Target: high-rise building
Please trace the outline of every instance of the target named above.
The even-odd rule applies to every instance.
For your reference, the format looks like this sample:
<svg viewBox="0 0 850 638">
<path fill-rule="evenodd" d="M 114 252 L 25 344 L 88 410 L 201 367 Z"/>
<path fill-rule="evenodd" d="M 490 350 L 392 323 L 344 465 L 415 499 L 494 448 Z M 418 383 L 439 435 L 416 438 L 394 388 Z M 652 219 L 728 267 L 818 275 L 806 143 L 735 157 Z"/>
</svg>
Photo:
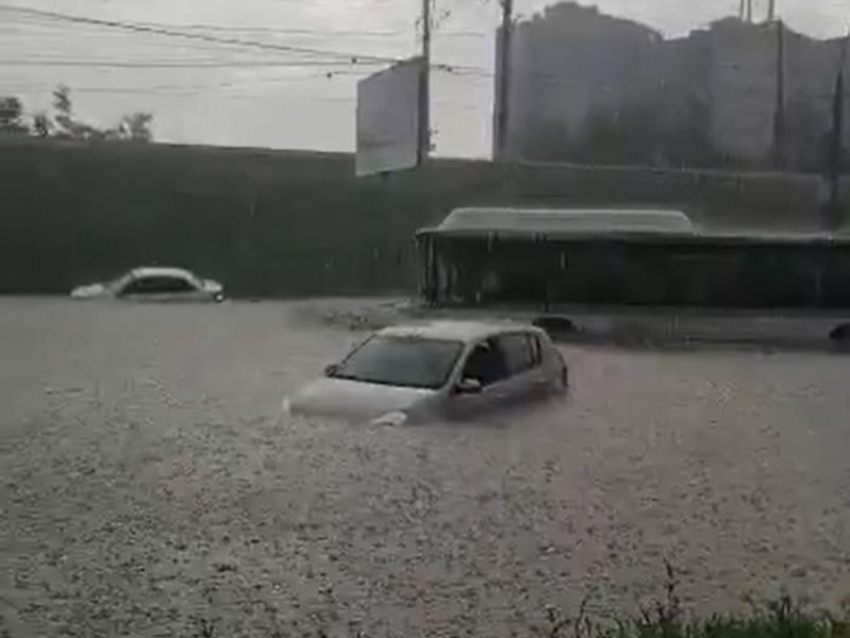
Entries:
<svg viewBox="0 0 850 638">
<path fill-rule="evenodd" d="M 829 129 L 833 86 L 840 54 L 839 40 L 816 40 L 787 29 L 780 48 L 779 26 L 774 20 L 753 25 L 736 18 L 723 19 L 684 38 L 668 39 L 642 24 L 601 14 L 598 10 L 566 1 L 514 26 L 511 66 L 508 148 L 511 156 L 531 159 L 615 162 L 619 160 L 649 163 L 702 162 L 767 165 L 775 148 L 777 100 L 782 96 L 783 132 L 792 167 L 814 168 L 822 156 L 822 137 Z M 785 90 L 776 90 L 781 75 Z"/>
</svg>

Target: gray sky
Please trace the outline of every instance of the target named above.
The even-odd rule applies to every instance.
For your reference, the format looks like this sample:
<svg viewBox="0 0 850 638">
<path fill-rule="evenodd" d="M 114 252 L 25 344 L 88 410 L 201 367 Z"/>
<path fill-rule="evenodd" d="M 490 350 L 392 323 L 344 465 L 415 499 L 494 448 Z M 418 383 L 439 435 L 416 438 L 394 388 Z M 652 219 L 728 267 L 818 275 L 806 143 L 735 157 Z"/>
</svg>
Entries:
<svg viewBox="0 0 850 638">
<path fill-rule="evenodd" d="M 51 88 L 62 81 L 73 89 L 79 116 L 104 125 L 133 110 L 150 110 L 156 114 L 155 135 L 161 141 L 351 151 L 354 143 L 355 82 L 374 67 L 326 66 L 327 57 L 268 52 L 58 22 L 0 12 L 0 95 L 19 94 L 31 110 L 48 108 Z M 223 27 L 206 33 L 300 47 L 402 58 L 416 51 L 415 22 L 420 0 L 0 0 L 6 4 L 111 20 Z M 491 79 L 437 72 L 434 79 L 433 104 L 438 153 L 446 155 L 481 156 L 490 152 Z M 497 0 L 437 0 L 438 15 L 449 12 L 437 29 L 434 56 L 437 61 L 493 69 L 492 34 L 499 17 Z M 738 0 L 599 0 L 596 4 L 605 12 L 640 20 L 668 34 L 682 34 L 736 11 Z M 850 26 L 849 0 L 777 0 L 782 15 L 794 28 L 816 36 L 839 36 Z M 542 0 L 515 0 L 519 15 L 529 15 L 549 3 Z M 160 68 L 101 68 L 92 63 L 158 63 Z M 755 0 L 759 15 L 766 11 L 767 0 Z M 175 64 L 204 65 L 208 68 L 176 68 Z"/>
</svg>

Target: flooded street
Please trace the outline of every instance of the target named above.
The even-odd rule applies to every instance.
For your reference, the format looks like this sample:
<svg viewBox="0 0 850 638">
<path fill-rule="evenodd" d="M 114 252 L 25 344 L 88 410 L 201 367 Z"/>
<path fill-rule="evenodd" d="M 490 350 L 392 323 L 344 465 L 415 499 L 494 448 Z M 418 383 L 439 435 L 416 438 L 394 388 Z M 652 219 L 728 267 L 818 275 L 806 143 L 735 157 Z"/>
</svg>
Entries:
<svg viewBox="0 0 850 638">
<path fill-rule="evenodd" d="M 680 571 L 682 596 L 689 610 L 707 613 L 739 608 L 746 592 L 775 596 L 783 587 L 833 606 L 850 592 L 850 358 L 821 352 L 736 350 L 658 351 L 575 346 L 564 349 L 574 387 L 568 402 L 476 424 L 445 424 L 393 429 L 282 418 L 280 400 L 340 356 L 361 333 L 307 320 L 302 303 L 280 303 L 166 306 L 1 299 L 0 315 L 0 627 L 12 636 L 317 636 L 491 636 L 529 636 L 549 604 L 574 613 L 587 596 L 593 613 L 629 612 L 663 591 L 665 558 Z"/>
</svg>

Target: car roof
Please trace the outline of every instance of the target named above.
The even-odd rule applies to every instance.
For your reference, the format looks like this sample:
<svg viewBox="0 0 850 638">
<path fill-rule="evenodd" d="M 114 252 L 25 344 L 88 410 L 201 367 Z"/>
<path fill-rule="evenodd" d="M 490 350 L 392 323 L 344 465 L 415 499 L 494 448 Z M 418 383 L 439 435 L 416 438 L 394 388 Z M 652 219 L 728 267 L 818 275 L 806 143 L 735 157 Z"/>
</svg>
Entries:
<svg viewBox="0 0 850 638">
<path fill-rule="evenodd" d="M 440 320 L 413 324 L 399 325 L 386 328 L 377 333 L 382 336 L 460 341 L 467 343 L 477 341 L 508 332 L 524 331 L 536 333 L 540 333 L 540 330 L 532 326 L 514 322 Z"/>
<path fill-rule="evenodd" d="M 594 235 L 609 235 L 613 233 L 643 233 L 665 235 L 694 235 L 695 227 L 686 214 L 678 210 L 616 208 L 596 209 L 560 209 L 493 207 L 469 207 L 456 209 L 436 228 L 426 232 L 444 235 L 473 235 L 486 236 L 492 233 L 523 236 L 544 236 L 553 238 Z"/>
<path fill-rule="evenodd" d="M 169 267 L 140 267 L 132 270 L 130 273 L 134 278 L 159 277 L 171 277 L 195 279 L 195 276 L 189 271 L 181 268 Z"/>
</svg>

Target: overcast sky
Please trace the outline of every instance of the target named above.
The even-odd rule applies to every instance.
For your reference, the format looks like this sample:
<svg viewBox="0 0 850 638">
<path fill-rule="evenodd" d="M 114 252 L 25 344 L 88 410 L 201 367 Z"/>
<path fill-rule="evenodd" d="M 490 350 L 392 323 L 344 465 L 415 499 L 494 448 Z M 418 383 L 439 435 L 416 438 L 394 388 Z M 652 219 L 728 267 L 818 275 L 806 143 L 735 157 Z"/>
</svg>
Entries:
<svg viewBox="0 0 850 638">
<path fill-rule="evenodd" d="M 73 89 L 79 116 L 104 125 L 135 109 L 155 112 L 155 132 L 159 141 L 332 150 L 353 150 L 356 81 L 375 67 L 326 66 L 329 57 L 255 50 L 246 47 L 188 41 L 149 34 L 137 34 L 25 16 L 0 10 L 0 94 L 19 94 L 31 111 L 49 107 L 51 87 L 63 82 Z M 12 5 L 103 19 L 223 28 L 201 33 L 320 50 L 399 58 L 415 53 L 415 22 L 420 0 L 0 0 L 0 5 Z M 491 80 L 483 75 L 469 77 L 437 72 L 434 79 L 433 103 L 438 153 L 446 155 L 481 156 L 490 151 Z M 498 20 L 498 0 L 436 0 L 439 20 L 433 55 L 437 61 L 493 70 L 492 32 Z M 596 4 L 606 12 L 639 20 L 668 34 L 682 34 L 736 11 L 740 0 L 599 0 Z M 850 24 L 850 0 L 777 0 L 782 16 L 797 30 L 823 37 L 841 36 Z M 549 4 L 543 0 L 515 0 L 519 15 L 529 15 Z M 158 68 L 102 68 L 95 63 L 157 63 Z M 758 15 L 765 13 L 767 0 L 755 0 Z"/>
</svg>

